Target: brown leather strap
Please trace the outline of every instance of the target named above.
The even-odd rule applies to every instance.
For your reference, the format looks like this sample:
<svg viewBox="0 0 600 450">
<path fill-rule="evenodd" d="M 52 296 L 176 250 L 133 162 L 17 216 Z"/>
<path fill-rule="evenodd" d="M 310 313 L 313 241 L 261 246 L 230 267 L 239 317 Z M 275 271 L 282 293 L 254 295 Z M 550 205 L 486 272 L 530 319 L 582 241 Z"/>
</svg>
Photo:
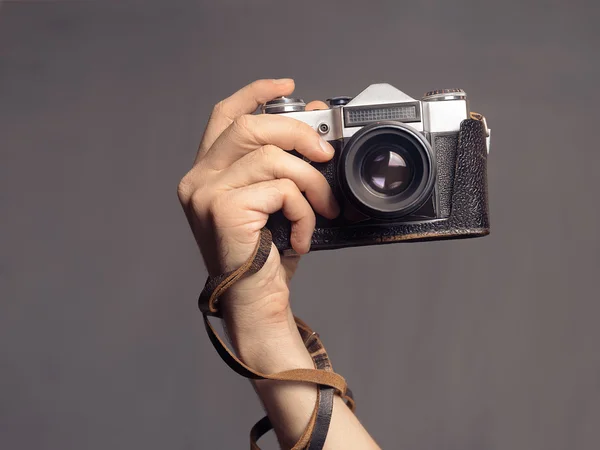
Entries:
<svg viewBox="0 0 600 450">
<path fill-rule="evenodd" d="M 317 369 L 295 369 L 272 374 L 264 374 L 252 369 L 239 360 L 216 333 L 209 320 L 208 315 L 219 316 L 218 299 L 225 291 L 244 275 L 254 273 L 261 269 L 268 257 L 272 246 L 271 234 L 268 229 L 263 228 L 256 249 L 246 263 L 238 269 L 216 277 L 209 277 L 198 301 L 204 320 L 207 333 L 217 352 L 232 370 L 247 378 L 259 380 L 264 379 L 313 383 L 318 385 L 316 404 L 306 429 L 292 450 L 321 450 L 325 442 L 331 419 L 334 395 L 340 395 L 353 412 L 355 407 L 351 391 L 347 387 L 344 378 L 334 372 L 326 351 L 317 333 L 313 332 L 302 320 L 295 318 L 296 324 Z M 263 435 L 271 429 L 272 425 L 268 417 L 264 417 L 250 430 L 251 450 L 260 450 L 256 442 Z"/>
<path fill-rule="evenodd" d="M 208 317 L 204 315 L 205 326 L 210 339 L 219 354 L 232 370 L 245 377 L 250 379 L 263 380 L 290 381 L 320 384 L 334 388 L 342 397 L 346 397 L 347 393 L 347 385 L 345 379 L 340 375 L 336 373 L 323 370 L 309 369 L 293 369 L 280 372 L 273 374 L 266 374 L 253 370 L 236 357 L 223 341 L 216 333 L 209 321 Z"/>
<path fill-rule="evenodd" d="M 321 450 L 325 443 L 329 428 L 333 411 L 334 393 L 334 388 L 319 385 L 317 404 L 318 406 L 317 417 L 314 424 L 314 428 L 311 433 L 308 450 Z M 325 349 L 318 334 L 314 332 L 303 322 L 299 318 L 295 317 L 295 321 L 304 343 L 317 369 L 333 372 L 333 369 Z"/>
<path fill-rule="evenodd" d="M 263 266 L 267 260 L 271 250 L 272 240 L 271 232 L 266 227 L 261 230 L 259 241 L 253 253 L 245 263 L 238 269 L 213 277 L 208 277 L 204 288 L 199 297 L 198 303 L 199 307 L 203 314 L 211 315 L 220 317 L 217 305 L 218 299 L 226 290 L 243 276 L 252 274 L 258 272 Z"/>
<path fill-rule="evenodd" d="M 308 444 L 308 450 L 321 450 L 327 435 L 331 418 L 333 408 L 334 390 L 330 387 L 319 385 L 317 392 L 317 400 L 308 424 L 304 432 L 292 450 L 300 450 L 305 449 Z M 266 416 L 255 424 L 250 433 L 251 450 L 261 450 L 258 446 L 257 441 L 265 434 L 273 428 L 268 416 Z M 311 343 L 318 335 L 307 327 L 301 327 L 305 324 L 299 319 L 295 317 L 299 331 L 307 349 Z M 322 363 L 317 364 L 315 361 L 316 369 L 331 370 L 331 365 Z M 325 361 L 322 357 L 321 361 Z"/>
<path fill-rule="evenodd" d="M 307 347 L 318 369 L 295 369 L 272 374 L 264 374 L 250 368 L 236 357 L 217 334 L 209 321 L 208 317 L 204 315 L 206 329 L 212 343 L 219 354 L 229 367 L 239 374 L 247 378 L 259 380 L 266 379 L 284 381 L 307 382 L 319 385 L 316 405 L 308 425 L 303 434 L 292 450 L 318 450 L 322 449 L 328 432 L 333 406 L 333 400 L 334 394 L 340 395 L 345 401 L 349 408 L 354 411 L 355 405 L 351 391 L 347 387 L 345 380 L 339 375 L 333 372 L 326 352 L 317 334 L 299 319 L 295 318 L 299 330 L 302 336 L 308 334 Z M 261 436 L 272 429 L 270 421 L 265 417 L 255 424 L 251 431 L 251 450 L 260 450 L 256 442 Z"/>
</svg>

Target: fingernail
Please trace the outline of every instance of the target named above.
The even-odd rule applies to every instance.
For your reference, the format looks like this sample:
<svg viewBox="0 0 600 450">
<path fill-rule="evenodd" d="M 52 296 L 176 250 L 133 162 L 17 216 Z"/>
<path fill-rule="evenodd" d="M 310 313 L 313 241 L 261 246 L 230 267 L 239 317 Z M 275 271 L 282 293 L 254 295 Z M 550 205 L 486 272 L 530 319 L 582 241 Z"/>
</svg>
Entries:
<svg viewBox="0 0 600 450">
<path fill-rule="evenodd" d="M 328 143 L 322 138 L 319 138 L 319 144 L 323 152 L 327 154 L 328 155 L 333 155 L 335 152 L 332 146 Z"/>
<path fill-rule="evenodd" d="M 275 79 L 274 78 L 273 83 L 278 84 L 285 84 L 289 83 L 293 81 L 293 79 L 289 78 L 283 78 L 279 79 Z"/>
</svg>

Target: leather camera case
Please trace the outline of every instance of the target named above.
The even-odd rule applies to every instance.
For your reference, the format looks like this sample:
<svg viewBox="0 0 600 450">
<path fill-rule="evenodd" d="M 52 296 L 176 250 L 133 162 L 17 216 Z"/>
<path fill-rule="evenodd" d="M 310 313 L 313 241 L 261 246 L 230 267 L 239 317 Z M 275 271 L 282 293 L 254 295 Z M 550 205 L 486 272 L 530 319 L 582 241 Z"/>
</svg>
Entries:
<svg viewBox="0 0 600 450">
<path fill-rule="evenodd" d="M 438 173 L 437 186 L 438 192 L 447 198 L 448 206 L 441 205 L 441 209 L 447 209 L 447 217 L 430 219 L 421 221 L 404 221 L 400 220 L 372 223 L 371 222 L 337 226 L 335 221 L 329 221 L 317 214 L 317 224 L 312 238 L 311 251 L 370 245 L 377 245 L 400 242 L 480 237 L 489 234 L 489 214 L 487 184 L 487 152 L 485 127 L 482 121 L 468 118 L 461 123 L 455 152 L 451 152 L 451 158 L 440 152 L 437 153 L 437 167 L 454 163 L 454 170 L 449 171 L 451 177 L 446 177 Z M 267 226 L 273 235 L 273 241 L 280 252 L 292 253 L 290 242 L 291 223 L 280 212 L 270 216 Z M 322 172 L 333 190 L 335 196 L 339 199 L 342 194 L 337 179 L 337 157 L 326 164 L 312 164 Z M 331 142 L 339 155 L 341 142 Z"/>
</svg>

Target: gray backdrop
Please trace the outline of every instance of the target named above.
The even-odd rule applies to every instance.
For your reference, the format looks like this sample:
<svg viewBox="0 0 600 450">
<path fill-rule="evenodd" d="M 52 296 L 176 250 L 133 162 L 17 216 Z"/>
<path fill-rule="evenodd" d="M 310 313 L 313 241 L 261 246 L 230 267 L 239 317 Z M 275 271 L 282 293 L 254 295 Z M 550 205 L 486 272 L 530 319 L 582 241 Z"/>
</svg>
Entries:
<svg viewBox="0 0 600 450">
<path fill-rule="evenodd" d="M 299 94 L 307 100 L 355 94 L 372 82 L 387 81 L 415 96 L 434 88 L 463 87 L 470 96 L 472 109 L 485 113 L 494 132 L 489 167 L 492 236 L 480 240 L 400 245 L 314 253 L 305 258 L 292 286 L 294 311 L 321 333 L 338 372 L 346 376 L 358 399 L 358 416 L 385 449 L 501 449 L 522 450 L 597 449 L 600 438 L 600 304 L 596 288 L 600 265 L 597 115 L 599 67 L 598 2 L 522 1 L 255 1 L 112 1 L 7 2 L 0 8 L 0 449 L 247 449 L 247 432 L 262 410 L 249 383 L 229 370 L 216 354 L 205 335 L 195 301 L 206 274 L 176 197 L 177 180 L 189 169 L 212 104 L 259 77 L 295 77 Z"/>
</svg>

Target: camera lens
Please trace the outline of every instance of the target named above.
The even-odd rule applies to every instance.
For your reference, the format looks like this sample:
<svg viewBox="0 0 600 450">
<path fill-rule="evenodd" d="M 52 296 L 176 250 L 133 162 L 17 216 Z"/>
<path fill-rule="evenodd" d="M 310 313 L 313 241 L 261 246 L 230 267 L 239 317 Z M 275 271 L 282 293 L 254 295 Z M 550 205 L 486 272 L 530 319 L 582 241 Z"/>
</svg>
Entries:
<svg viewBox="0 0 600 450">
<path fill-rule="evenodd" d="M 384 195 L 391 196 L 401 193 L 408 187 L 413 178 L 413 170 L 406 151 L 393 145 L 388 144 L 384 144 L 375 147 L 366 156 L 363 161 L 361 177 L 367 184 L 374 191 Z"/>
<path fill-rule="evenodd" d="M 338 169 L 341 187 L 347 199 L 363 214 L 377 219 L 392 220 L 412 213 L 424 204 L 431 196 L 435 182 L 436 169 L 434 156 L 430 145 L 423 135 L 411 127 L 401 122 L 376 122 L 362 128 L 354 134 L 345 146 L 341 154 Z"/>
</svg>

